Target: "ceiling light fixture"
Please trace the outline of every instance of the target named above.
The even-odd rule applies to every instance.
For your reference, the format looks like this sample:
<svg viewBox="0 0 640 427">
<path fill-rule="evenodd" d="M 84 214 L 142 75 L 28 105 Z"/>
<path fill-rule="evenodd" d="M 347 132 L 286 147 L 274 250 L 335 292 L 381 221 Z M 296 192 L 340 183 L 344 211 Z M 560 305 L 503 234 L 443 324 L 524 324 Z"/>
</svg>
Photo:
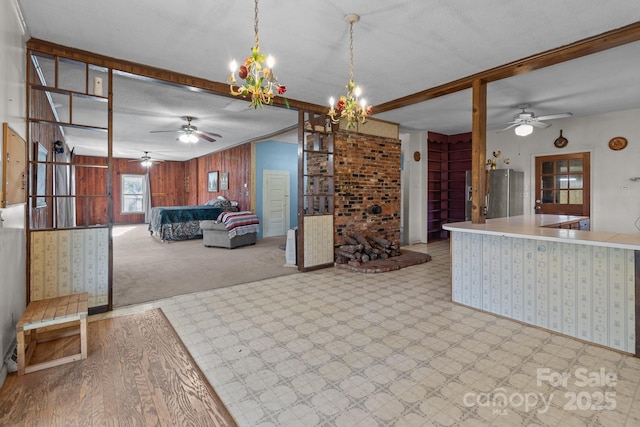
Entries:
<svg viewBox="0 0 640 427">
<path fill-rule="evenodd" d="M 179 140 L 184 143 L 195 143 L 199 141 L 198 137 L 194 134 L 190 132 L 186 132 L 179 136 Z"/>
<path fill-rule="evenodd" d="M 525 123 L 521 124 L 515 128 L 515 134 L 519 136 L 525 136 L 530 135 L 533 131 L 533 126 L 529 124 Z"/>
<path fill-rule="evenodd" d="M 151 160 L 150 156 L 149 156 L 147 151 L 145 151 L 143 156 L 141 158 L 141 166 L 147 168 L 151 167 L 153 163 Z"/>
<path fill-rule="evenodd" d="M 359 98 L 362 93 L 360 86 L 356 86 L 353 79 L 353 24 L 359 21 L 360 17 L 356 14 L 347 14 L 346 19 L 349 24 L 350 43 L 349 46 L 350 58 L 349 81 L 346 87 L 347 95 L 341 95 L 336 105 L 335 100 L 332 96 L 329 101 L 330 105 L 330 109 L 328 113 L 333 123 L 337 123 L 341 120 L 345 121 L 347 129 L 356 127 L 357 122 L 365 123 L 368 115 L 372 113 L 372 106 L 367 106 L 365 100 Z"/>
<path fill-rule="evenodd" d="M 266 59 L 264 54 L 260 53 L 259 47 L 258 18 L 258 0 L 255 0 L 255 16 L 254 20 L 255 40 L 255 44 L 251 49 L 251 56 L 245 58 L 244 64 L 239 66 L 234 59 L 230 64 L 231 74 L 228 79 L 230 86 L 230 94 L 244 97 L 251 96 L 250 106 L 257 108 L 262 108 L 264 104 L 272 105 L 274 96 L 274 88 L 278 95 L 283 95 L 286 91 L 286 87 L 277 83 L 277 79 L 273 72 L 273 68 L 275 61 L 270 54 Z M 235 77 L 236 70 L 240 79 L 244 81 L 236 90 L 237 81 Z"/>
</svg>

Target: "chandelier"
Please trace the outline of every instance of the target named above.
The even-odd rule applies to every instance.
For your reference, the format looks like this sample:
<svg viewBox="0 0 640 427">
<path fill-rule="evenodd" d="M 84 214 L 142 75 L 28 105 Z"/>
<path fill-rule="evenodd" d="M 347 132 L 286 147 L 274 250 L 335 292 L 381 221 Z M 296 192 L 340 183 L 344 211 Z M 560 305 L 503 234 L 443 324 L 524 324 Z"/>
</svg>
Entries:
<svg viewBox="0 0 640 427">
<path fill-rule="evenodd" d="M 230 93 L 235 96 L 250 97 L 251 99 L 250 106 L 257 108 L 262 108 L 264 104 L 271 105 L 276 91 L 278 95 L 283 95 L 286 91 L 286 87 L 277 83 L 277 77 L 273 74 L 274 58 L 270 55 L 265 58 L 265 55 L 261 53 L 259 48 L 258 19 L 258 0 L 255 0 L 255 17 L 254 19 L 255 43 L 251 50 L 251 56 L 245 58 L 243 65 L 238 66 L 235 58 L 230 64 L 231 74 L 228 79 L 230 86 Z M 238 85 L 235 75 L 237 70 L 238 78 L 243 81 Z"/>
<path fill-rule="evenodd" d="M 372 114 L 372 107 L 366 105 L 366 101 L 360 98 L 362 91 L 360 87 L 355 85 L 353 78 L 353 24 L 361 18 L 356 14 L 347 14 L 346 19 L 350 26 L 350 42 L 349 46 L 350 54 L 349 82 L 346 86 L 346 95 L 341 95 L 336 105 L 335 100 L 332 96 L 329 101 L 330 105 L 330 109 L 328 113 L 333 123 L 337 123 L 341 120 L 345 121 L 347 129 L 356 127 L 357 122 L 365 123 L 368 115 Z"/>
</svg>

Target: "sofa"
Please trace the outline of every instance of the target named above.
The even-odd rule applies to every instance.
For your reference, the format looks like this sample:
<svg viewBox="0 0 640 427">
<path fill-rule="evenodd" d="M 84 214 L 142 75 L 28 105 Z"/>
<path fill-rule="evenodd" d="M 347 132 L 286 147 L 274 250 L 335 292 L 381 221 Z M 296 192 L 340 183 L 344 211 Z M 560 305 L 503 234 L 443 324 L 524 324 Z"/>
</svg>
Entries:
<svg viewBox="0 0 640 427">
<path fill-rule="evenodd" d="M 205 247 L 221 247 L 231 249 L 238 247 L 255 244 L 257 232 L 252 232 L 240 235 L 238 234 L 233 235 L 226 227 L 225 223 L 209 220 L 200 221 L 200 227 L 203 233 L 203 243 Z"/>
</svg>

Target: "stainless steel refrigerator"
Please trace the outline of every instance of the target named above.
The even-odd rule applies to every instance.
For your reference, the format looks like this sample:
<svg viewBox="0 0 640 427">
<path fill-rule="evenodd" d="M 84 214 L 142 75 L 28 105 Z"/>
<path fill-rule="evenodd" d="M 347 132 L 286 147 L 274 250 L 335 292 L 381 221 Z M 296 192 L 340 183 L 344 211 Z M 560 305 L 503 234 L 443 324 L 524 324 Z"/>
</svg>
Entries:
<svg viewBox="0 0 640 427">
<path fill-rule="evenodd" d="M 523 215 L 524 179 L 524 172 L 510 169 L 498 169 L 489 171 L 488 183 L 487 206 L 486 219 Z M 465 218 L 467 221 L 471 220 L 471 196 L 472 192 L 471 181 L 471 171 L 466 171 L 466 193 Z"/>
</svg>

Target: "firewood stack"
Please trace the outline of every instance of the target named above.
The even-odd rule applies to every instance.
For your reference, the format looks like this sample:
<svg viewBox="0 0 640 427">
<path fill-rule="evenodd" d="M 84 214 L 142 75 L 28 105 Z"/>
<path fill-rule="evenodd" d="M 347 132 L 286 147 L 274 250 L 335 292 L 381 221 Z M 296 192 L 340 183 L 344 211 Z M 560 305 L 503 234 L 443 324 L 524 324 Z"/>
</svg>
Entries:
<svg viewBox="0 0 640 427">
<path fill-rule="evenodd" d="M 335 252 L 335 262 L 338 264 L 357 263 L 357 265 L 378 259 L 387 259 L 387 258 L 400 255 L 399 246 L 395 243 L 383 238 L 375 237 L 366 237 L 359 233 L 355 233 L 351 236 L 345 236 L 345 244 L 338 247 Z"/>
</svg>

